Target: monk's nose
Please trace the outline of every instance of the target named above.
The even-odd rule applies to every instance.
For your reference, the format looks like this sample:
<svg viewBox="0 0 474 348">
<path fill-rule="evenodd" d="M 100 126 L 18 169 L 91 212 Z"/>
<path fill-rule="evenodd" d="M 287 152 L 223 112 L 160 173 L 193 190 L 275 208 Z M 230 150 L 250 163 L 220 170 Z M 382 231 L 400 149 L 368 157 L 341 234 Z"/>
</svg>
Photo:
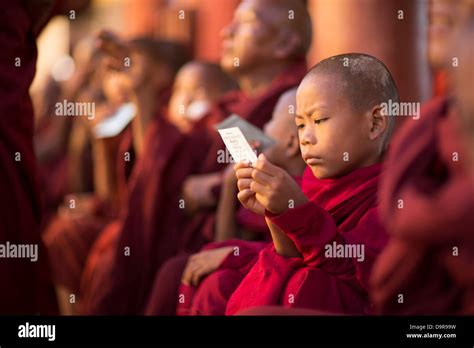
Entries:
<svg viewBox="0 0 474 348">
<path fill-rule="evenodd" d="M 305 127 L 303 131 L 300 135 L 300 143 L 303 145 L 309 145 L 309 144 L 313 145 L 317 143 L 317 139 L 314 130 L 310 127 Z"/>
</svg>

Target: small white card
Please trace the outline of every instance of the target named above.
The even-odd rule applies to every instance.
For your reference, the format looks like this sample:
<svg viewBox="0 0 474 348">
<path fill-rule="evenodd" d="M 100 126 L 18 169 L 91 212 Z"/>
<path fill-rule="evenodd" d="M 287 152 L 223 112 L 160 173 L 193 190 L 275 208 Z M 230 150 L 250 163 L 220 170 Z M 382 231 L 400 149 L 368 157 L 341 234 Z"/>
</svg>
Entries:
<svg viewBox="0 0 474 348">
<path fill-rule="evenodd" d="M 109 138 L 114 137 L 118 135 L 123 131 L 136 115 L 137 110 L 136 106 L 132 103 L 126 103 L 119 108 L 114 114 L 105 119 L 95 126 L 94 132 L 96 138 L 100 139 L 105 138 Z"/>
<path fill-rule="evenodd" d="M 233 158 L 236 163 L 243 162 L 250 162 L 253 166 L 257 162 L 257 157 L 250 145 L 247 141 L 242 132 L 238 127 L 231 127 L 233 128 L 220 129 L 218 130 L 226 146 Z"/>
</svg>

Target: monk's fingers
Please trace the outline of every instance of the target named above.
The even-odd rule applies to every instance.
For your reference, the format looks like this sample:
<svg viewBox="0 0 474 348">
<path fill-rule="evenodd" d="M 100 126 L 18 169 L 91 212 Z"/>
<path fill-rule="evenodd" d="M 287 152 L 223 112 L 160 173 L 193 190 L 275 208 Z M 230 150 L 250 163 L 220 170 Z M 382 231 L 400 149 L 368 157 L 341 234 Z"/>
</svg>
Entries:
<svg viewBox="0 0 474 348">
<path fill-rule="evenodd" d="M 264 154 L 260 154 L 256 162 L 255 167 L 257 169 L 266 173 L 271 176 L 274 176 L 278 174 L 282 169 L 274 165 L 266 158 Z"/>
<path fill-rule="evenodd" d="M 254 169 L 251 175 L 254 180 L 266 186 L 270 185 L 272 181 L 272 176 L 258 169 Z"/>
<path fill-rule="evenodd" d="M 187 285 L 191 285 L 192 283 L 193 273 L 194 275 L 195 270 L 199 267 L 199 263 L 195 262 L 194 262 L 190 260 L 187 264 L 183 273 L 182 278 L 182 282 Z"/>
<path fill-rule="evenodd" d="M 234 171 L 236 171 L 240 169 L 247 168 L 251 168 L 251 164 L 247 162 L 239 162 L 234 165 Z"/>
<path fill-rule="evenodd" d="M 263 196 L 268 197 L 270 193 L 268 187 L 256 181 L 252 181 L 250 185 L 250 190 L 258 194 Z"/>
<path fill-rule="evenodd" d="M 244 189 L 246 190 L 241 190 L 237 195 L 237 197 L 241 203 L 245 206 L 248 202 L 251 197 L 255 195 L 255 194 L 256 193 L 249 189 Z"/>
<path fill-rule="evenodd" d="M 200 267 L 196 269 L 193 273 L 192 278 L 192 285 L 196 286 L 196 288 L 199 284 L 201 280 L 207 273 L 205 267 L 204 268 L 201 264 Z"/>
<path fill-rule="evenodd" d="M 236 173 L 236 177 L 239 179 L 251 178 L 252 173 L 253 169 L 254 168 L 248 167 L 247 168 L 243 168 L 239 169 L 234 173 Z"/>
<path fill-rule="evenodd" d="M 237 182 L 237 186 L 239 190 L 240 191 L 248 189 L 250 189 L 251 182 L 254 180 L 250 179 L 239 179 Z"/>
</svg>

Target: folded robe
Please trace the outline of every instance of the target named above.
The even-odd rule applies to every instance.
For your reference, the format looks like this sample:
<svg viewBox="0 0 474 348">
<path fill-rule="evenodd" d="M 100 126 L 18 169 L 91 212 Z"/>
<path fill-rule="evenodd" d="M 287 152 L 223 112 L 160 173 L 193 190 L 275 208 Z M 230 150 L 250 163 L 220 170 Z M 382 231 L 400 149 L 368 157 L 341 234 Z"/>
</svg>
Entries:
<svg viewBox="0 0 474 348">
<path fill-rule="evenodd" d="M 371 294 L 379 312 L 389 314 L 445 315 L 452 314 L 474 313 L 474 179 L 467 174 L 464 165 L 463 144 L 459 141 L 460 137 L 452 104 L 445 98 L 440 97 L 429 102 L 423 106 L 419 120 L 408 122 L 393 141 L 387 158 L 385 175 L 381 184 L 381 215 L 391 237 L 390 243 L 381 255 L 374 269 Z"/>
<path fill-rule="evenodd" d="M 230 316 L 244 309 L 258 306 L 279 305 L 290 307 L 302 307 L 333 312 L 361 314 L 371 311 L 367 293 L 369 275 L 375 258 L 386 243 L 387 235 L 378 220 L 377 207 L 377 186 L 381 168 L 380 163 L 367 167 L 358 169 L 341 178 L 320 180 L 314 177 L 309 168 L 305 171 L 302 189 L 311 201 L 277 216 L 267 212 L 267 216 L 292 239 L 303 258 L 285 258 L 276 253 L 273 243 L 261 251 L 256 263 L 230 298 L 225 313 Z M 333 242 L 341 246 L 359 247 L 364 246 L 363 261 L 356 255 L 343 254 L 341 258 L 334 254 L 327 254 L 328 246 L 334 246 Z"/>
</svg>

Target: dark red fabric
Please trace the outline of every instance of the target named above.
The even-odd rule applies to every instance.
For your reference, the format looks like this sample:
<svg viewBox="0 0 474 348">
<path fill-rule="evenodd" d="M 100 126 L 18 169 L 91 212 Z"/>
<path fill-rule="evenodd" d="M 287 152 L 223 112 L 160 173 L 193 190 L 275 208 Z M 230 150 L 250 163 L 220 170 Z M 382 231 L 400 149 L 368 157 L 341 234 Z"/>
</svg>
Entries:
<svg viewBox="0 0 474 348">
<path fill-rule="evenodd" d="M 248 230 L 265 237 L 263 242 L 254 242 L 239 240 L 231 240 L 223 242 L 206 244 L 200 251 L 220 248 L 230 246 L 234 247 L 232 253 L 227 256 L 215 271 L 202 280 L 198 287 L 188 286 L 181 283 L 181 278 L 190 254 L 182 254 L 169 260 L 158 273 L 155 282 L 154 289 L 151 294 L 146 313 L 150 315 L 223 315 L 228 299 L 255 262 L 259 252 L 266 246 L 271 238 L 268 228 L 263 217 L 252 212 L 241 206 L 236 213 L 236 221 L 240 228 Z M 302 177 L 295 177 L 296 181 L 301 185 Z"/>
<path fill-rule="evenodd" d="M 382 165 L 378 164 L 368 167 L 358 169 L 341 178 L 320 180 L 315 178 L 309 168 L 304 173 L 302 189 L 310 200 L 307 204 L 289 210 L 279 216 L 267 215 L 271 220 L 292 239 L 303 258 L 288 258 L 280 256 L 275 250 L 273 243 L 261 251 L 255 264 L 229 299 L 226 310 L 228 316 L 250 307 L 273 305 L 279 305 L 337 312 L 358 314 L 370 312 L 367 292 L 369 275 L 375 258 L 386 243 L 387 237 L 383 228 L 378 221 L 377 206 L 377 187 Z M 364 261 L 360 262 L 354 257 L 333 258 L 325 256 L 325 246 L 334 242 L 341 245 L 364 245 L 365 250 Z"/>
<path fill-rule="evenodd" d="M 132 176 L 128 202 L 128 208 L 119 233 L 112 265 L 103 266 L 109 270 L 101 276 L 100 286 L 95 286 L 95 291 L 83 295 L 89 299 L 85 314 L 137 314 L 142 312 L 157 269 L 165 260 L 177 253 L 181 231 L 186 219 L 181 203 L 181 185 L 187 175 L 197 171 L 200 148 L 192 138 L 182 134 L 162 117 L 157 117 L 148 131 L 145 142 L 145 152 L 139 160 Z M 130 255 L 126 254 L 125 250 L 130 250 Z"/>
<path fill-rule="evenodd" d="M 0 166 L 0 243 L 31 244 L 39 246 L 38 262 L 32 262 L 28 259 L 0 258 L 0 314 L 18 314 L 55 313 L 57 309 L 54 293 L 50 280 L 47 255 L 41 241 L 39 228 L 41 221 L 41 214 L 36 163 L 32 144 L 34 116 L 29 94 L 29 88 L 35 74 L 35 70 L 37 54 L 35 40 L 32 30 L 33 24 L 28 16 L 23 1 L 1 1 L 0 6 Z M 14 65 L 19 62 L 19 66 Z"/>
<path fill-rule="evenodd" d="M 220 152 L 225 151 L 225 146 L 217 131 L 212 127 L 234 113 L 258 127 L 262 128 L 271 119 L 274 107 L 283 93 L 299 84 L 306 73 L 307 69 L 306 61 L 302 60 L 292 64 L 278 76 L 275 79 L 266 91 L 257 97 L 250 97 L 241 92 L 232 92 L 223 99 L 216 107 L 197 127 L 196 133 L 199 134 L 199 139 L 205 139 L 206 145 L 202 152 L 207 155 L 202 159 L 202 165 L 200 169 L 200 174 L 219 172 L 223 170 L 228 163 L 219 163 L 218 158 Z M 212 209 L 197 213 L 183 235 L 181 244 L 184 252 L 196 252 L 203 244 L 213 241 L 215 221 L 215 211 Z M 217 185 L 213 191 L 217 200 L 219 196 L 220 185 Z"/>
<path fill-rule="evenodd" d="M 43 239 L 49 255 L 54 283 L 64 287 L 76 294 L 79 293 L 80 285 L 83 269 L 92 246 L 107 225 L 118 218 L 119 211 L 108 203 L 104 202 L 98 198 L 93 198 L 96 202 L 97 209 L 84 216 L 63 216 L 57 215 L 53 217 L 43 233 Z M 133 165 L 133 156 L 131 162 L 124 161 L 124 155 L 125 151 L 132 152 L 132 144 L 131 129 L 127 128 L 120 136 L 120 141 L 115 160 L 116 162 L 119 200 L 116 204 L 120 206 L 126 198 L 127 192 L 127 181 L 130 170 Z"/>
<path fill-rule="evenodd" d="M 409 121 L 393 141 L 386 164 L 386 172 L 381 185 L 381 215 L 392 238 L 389 244 L 377 262 L 372 279 L 372 296 L 380 313 L 411 314 L 453 314 L 474 313 L 474 198 L 474 179 L 465 172 L 465 157 L 453 108 L 447 98 L 436 98 L 423 106 L 419 120 Z M 453 248 L 459 248 L 457 257 Z M 459 160 L 454 160 L 457 153 Z"/>
<path fill-rule="evenodd" d="M 180 252 L 197 251 L 204 243 L 212 238 L 213 218 L 207 219 L 207 213 L 197 216 L 190 224 L 179 205 L 182 184 L 187 176 L 191 174 L 214 172 L 223 168 L 226 163 L 218 163 L 216 159 L 219 149 L 225 148 L 212 126 L 234 112 L 260 127 L 270 119 L 273 108 L 281 94 L 298 83 L 304 75 L 307 66 L 300 63 L 289 69 L 278 78 L 267 92 L 256 98 L 249 98 L 238 92 L 232 92 L 224 98 L 208 116 L 199 123 L 191 134 L 183 135 L 165 121 L 165 117 L 159 118 L 148 134 L 146 145 L 147 154 L 144 154 L 134 188 L 130 197 L 130 207 L 121 232 L 114 266 L 96 298 L 96 304 L 90 306 L 91 313 L 100 314 L 135 314 L 144 312 L 157 271 L 164 261 Z M 130 247 L 131 256 L 124 256 L 124 247 Z"/>
</svg>

